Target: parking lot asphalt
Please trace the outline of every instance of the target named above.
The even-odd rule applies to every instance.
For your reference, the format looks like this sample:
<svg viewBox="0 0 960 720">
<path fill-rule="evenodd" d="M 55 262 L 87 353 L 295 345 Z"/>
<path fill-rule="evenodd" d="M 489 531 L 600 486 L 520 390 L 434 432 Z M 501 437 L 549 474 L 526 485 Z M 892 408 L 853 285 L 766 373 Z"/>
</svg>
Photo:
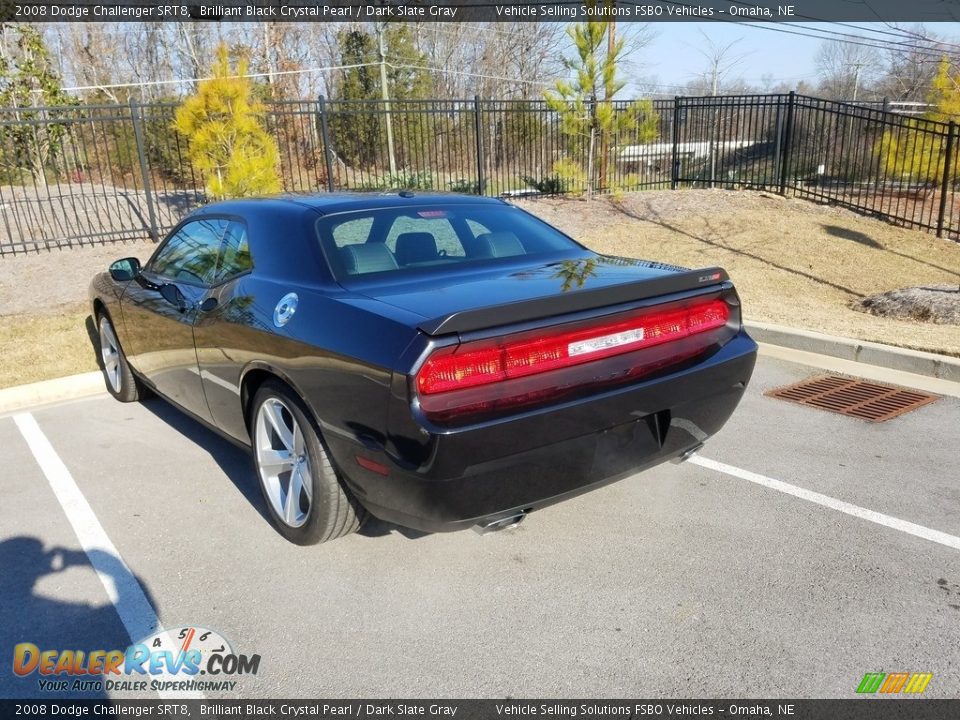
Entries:
<svg viewBox="0 0 960 720">
<path fill-rule="evenodd" d="M 697 463 L 668 464 L 539 512 L 514 529 L 482 536 L 470 532 L 424 535 L 371 520 L 359 534 L 307 549 L 288 544 L 270 527 L 248 455 L 157 399 L 127 406 L 102 396 L 0 418 L 1 497 L 0 550 L 4 602 L 0 604 L 0 697 L 83 697 L 42 692 L 35 674 L 20 679 L 12 673 L 13 645 L 30 641 L 42 649 L 124 649 L 140 616 L 124 603 L 146 602 L 164 628 L 212 627 L 230 641 L 235 652 L 261 656 L 258 674 L 237 676 L 233 691 L 207 691 L 207 697 L 851 697 L 866 672 L 931 672 L 926 697 L 957 697 L 960 686 L 960 401 L 950 396 L 884 424 L 872 424 L 764 397 L 764 391 L 820 373 L 816 368 L 762 357 L 742 406 L 698 456 L 774 480 L 772 487 Z M 82 536 L 108 542 L 143 590 L 134 600 L 108 593 L 115 565 L 83 553 Z M 41 466 L 24 430 L 33 420 L 62 466 Z M 885 525 L 815 500 L 822 496 L 896 519 Z M 92 697 L 157 697 L 155 692 L 104 691 Z M 777 482 L 799 489 L 801 497 L 778 490 Z M 909 531 L 917 526 L 935 533 L 933 540 Z"/>
</svg>

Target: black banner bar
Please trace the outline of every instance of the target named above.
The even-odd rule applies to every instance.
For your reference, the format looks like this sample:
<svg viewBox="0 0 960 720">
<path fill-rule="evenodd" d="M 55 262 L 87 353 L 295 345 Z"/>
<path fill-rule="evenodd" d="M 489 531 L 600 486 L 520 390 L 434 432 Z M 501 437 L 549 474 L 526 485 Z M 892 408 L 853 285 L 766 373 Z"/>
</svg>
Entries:
<svg viewBox="0 0 960 720">
<path fill-rule="evenodd" d="M 230 718 L 272 720 L 349 718 L 353 720 L 376 720 L 386 718 L 422 718 L 428 720 L 526 720 L 531 718 L 609 720 L 652 718 L 777 718 L 789 720 L 953 720 L 960 716 L 960 700 L 938 700 L 878 698 L 874 697 L 843 700 L 675 700 L 653 699 L 582 700 L 443 700 L 159 700 L 155 701 L 137 700 L 0 700 L 0 718 L 159 718 L 168 719 L 203 718 L 218 720 Z"/>
<path fill-rule="evenodd" d="M 620 22 L 858 22 L 904 22 L 927 23 L 960 21 L 960 2 L 953 0 L 873 0 L 869 2 L 843 2 L 836 0 L 620 0 L 586 3 L 581 0 L 220 0 L 178 2 L 167 0 L 0 0 L 0 19 L 7 21 L 50 22 L 73 21 L 169 22 L 174 21 L 320 21 L 324 22 L 393 21 L 441 22 L 450 21 L 541 21 L 576 22 L 588 19 L 614 19 Z"/>
</svg>

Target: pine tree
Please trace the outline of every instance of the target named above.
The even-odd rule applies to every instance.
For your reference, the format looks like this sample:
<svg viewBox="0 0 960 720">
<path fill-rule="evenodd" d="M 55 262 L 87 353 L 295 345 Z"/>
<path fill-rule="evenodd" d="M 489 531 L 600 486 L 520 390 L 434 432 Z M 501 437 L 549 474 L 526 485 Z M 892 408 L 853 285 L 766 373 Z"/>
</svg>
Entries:
<svg viewBox="0 0 960 720">
<path fill-rule="evenodd" d="M 36 186 L 46 186 L 46 175 L 50 161 L 60 151 L 66 131 L 64 124 L 53 121 L 57 113 L 34 109 L 40 106 L 58 106 L 71 104 L 72 100 L 63 90 L 51 56 L 39 31 L 30 24 L 1 23 L 0 30 L 5 40 L 9 34 L 13 40 L 8 47 L 6 42 L 0 43 L 0 105 L 13 111 L 8 117 L 21 123 L 0 128 L 0 138 L 10 149 L 6 156 L 14 158 L 18 167 L 28 166 Z"/>
<path fill-rule="evenodd" d="M 632 102 L 626 109 L 616 110 L 612 100 L 626 83 L 617 77 L 617 67 L 623 56 L 625 44 L 623 38 L 608 44 L 610 21 L 598 20 L 585 22 L 570 26 L 567 31 L 576 52 L 575 57 L 563 58 L 563 66 L 574 75 L 574 79 L 557 81 L 555 91 L 546 91 L 545 96 L 548 106 L 559 114 L 561 131 L 568 139 L 572 147 L 586 143 L 587 153 L 585 180 L 588 195 L 592 195 L 597 179 L 602 190 L 608 187 L 608 159 L 607 153 L 598 163 L 597 142 L 604 149 L 612 148 L 622 136 L 628 136 L 633 142 L 642 143 L 655 139 L 658 134 L 658 119 L 649 100 Z M 570 160 L 561 163 L 566 174 L 576 174 Z"/>
<path fill-rule="evenodd" d="M 382 90 L 379 71 L 375 64 L 379 62 L 378 41 L 373 34 L 357 29 L 340 31 L 337 36 L 341 64 L 349 66 L 340 73 L 334 95 L 335 100 L 350 101 L 373 101 L 368 104 L 334 106 L 331 124 L 337 155 L 347 163 L 369 168 L 386 161 L 385 117 L 375 111 L 381 109 Z M 383 30 L 385 51 L 389 64 L 386 71 L 397 163 L 400 167 L 416 165 L 424 157 L 423 138 L 431 136 L 424 125 L 426 117 L 419 106 L 405 106 L 402 101 L 429 98 L 434 85 L 428 70 L 423 69 L 429 62 L 416 48 L 409 27 L 401 23 L 387 23 Z"/>
<path fill-rule="evenodd" d="M 350 105 L 345 112 L 335 112 L 338 108 L 334 105 L 331 122 L 334 149 L 340 159 L 349 164 L 364 167 L 374 165 L 380 155 L 382 119 L 375 105 Z M 375 41 L 370 34 L 357 30 L 343 30 L 337 36 L 341 64 L 347 66 L 338 79 L 335 100 L 342 101 L 370 101 L 379 100 L 379 76 L 373 64 L 377 59 Z"/>
<path fill-rule="evenodd" d="M 248 65 L 241 57 L 232 73 L 226 45 L 218 47 L 212 78 L 199 83 L 195 94 L 185 99 L 175 114 L 175 128 L 188 140 L 191 163 L 206 179 L 206 190 L 211 199 L 256 196 L 280 192 L 281 184 L 278 172 L 279 152 L 276 141 L 269 135 L 263 125 L 264 106 L 255 99 L 253 83 L 246 76 Z"/>
</svg>

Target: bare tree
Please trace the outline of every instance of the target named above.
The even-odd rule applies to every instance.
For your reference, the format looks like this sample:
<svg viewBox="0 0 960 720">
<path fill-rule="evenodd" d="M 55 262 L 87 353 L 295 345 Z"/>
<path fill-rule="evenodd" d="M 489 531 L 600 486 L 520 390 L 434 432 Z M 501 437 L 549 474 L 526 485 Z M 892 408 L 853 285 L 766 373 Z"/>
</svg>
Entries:
<svg viewBox="0 0 960 720">
<path fill-rule="evenodd" d="M 563 43 L 563 26 L 557 23 L 540 22 L 424 23 L 415 26 L 415 39 L 418 51 L 430 59 L 430 66 L 440 95 L 451 98 L 461 98 L 479 95 L 484 97 L 525 99 L 540 98 L 543 88 L 560 72 L 559 51 Z"/>
<path fill-rule="evenodd" d="M 905 101 L 925 101 L 933 79 L 937 73 L 939 59 L 934 54 L 947 53 L 948 47 L 939 36 L 930 32 L 922 25 L 917 25 L 910 28 L 898 28 L 911 43 L 903 45 L 892 45 L 886 54 L 887 68 L 877 85 L 878 93 L 892 100 Z"/>
<path fill-rule="evenodd" d="M 108 102 L 118 103 L 124 100 L 114 85 L 126 81 L 120 73 L 116 49 L 119 38 L 109 25 L 96 23 L 65 23 L 59 28 L 60 46 L 60 60 L 70 71 L 69 79 L 74 85 L 92 89 L 79 92 L 82 97 L 93 97 L 99 95 Z"/>
<path fill-rule="evenodd" d="M 736 53 L 737 46 L 743 39 L 738 38 L 725 44 L 721 44 L 716 42 L 701 30 L 700 34 L 704 40 L 703 47 L 696 47 L 696 51 L 706 59 L 706 67 L 690 85 L 691 89 L 703 94 L 707 94 L 716 96 L 722 92 L 729 92 L 733 89 L 726 86 L 730 83 L 731 74 L 751 53 Z M 742 90 L 744 82 L 740 80 L 736 82 Z"/>
<path fill-rule="evenodd" d="M 882 71 L 883 63 L 880 52 L 872 47 L 840 41 L 825 41 L 820 46 L 814 59 L 820 79 L 819 92 L 827 98 L 852 101 L 875 97 L 875 85 Z"/>
</svg>

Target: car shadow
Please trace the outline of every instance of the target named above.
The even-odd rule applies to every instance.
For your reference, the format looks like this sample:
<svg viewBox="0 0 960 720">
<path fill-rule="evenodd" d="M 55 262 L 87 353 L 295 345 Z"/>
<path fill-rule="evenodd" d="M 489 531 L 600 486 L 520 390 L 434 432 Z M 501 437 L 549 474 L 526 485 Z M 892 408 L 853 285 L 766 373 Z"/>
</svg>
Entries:
<svg viewBox="0 0 960 720">
<path fill-rule="evenodd" d="M 185 439 L 203 448 L 223 471 L 241 495 L 253 506 L 264 521 L 273 528 L 273 522 L 264 501 L 249 451 L 224 438 L 161 398 L 155 396 L 139 403 L 148 411 L 181 434 Z M 417 539 L 431 534 L 388 523 L 370 515 L 357 533 L 362 536 L 372 538 L 382 537 L 396 533 L 408 539 Z"/>
<path fill-rule="evenodd" d="M 103 373 L 103 359 L 100 350 L 100 345 L 99 332 L 95 320 L 92 315 L 88 315 L 85 319 L 84 325 L 96 364 L 97 368 L 101 371 L 101 378 L 105 389 L 109 390 L 106 377 Z"/>
<path fill-rule="evenodd" d="M 358 534 L 365 537 L 374 538 L 387 536 L 395 533 L 411 540 L 419 539 L 433 534 L 393 524 L 382 520 L 372 515 L 368 515 L 367 519 L 358 531 Z"/>
<path fill-rule="evenodd" d="M 126 602 L 123 594 L 131 585 L 122 581 L 127 571 L 116 556 L 99 549 L 84 550 L 62 547 L 47 547 L 36 537 L 23 535 L 0 540 L 0 566 L 3 570 L 3 600 L 0 607 L 0 697 L 6 698 L 58 700 L 75 699 L 109 701 L 109 695 L 102 685 L 103 675 L 82 676 L 66 672 L 42 674 L 37 667 L 22 676 L 14 672 L 17 645 L 31 644 L 37 649 L 23 650 L 20 659 L 22 672 L 31 668 L 31 652 L 62 651 L 126 650 L 131 640 L 113 604 L 105 599 L 102 604 L 52 597 L 46 593 L 52 586 L 69 587 L 68 575 L 45 588 L 39 583 L 48 576 L 56 578 L 63 572 L 73 569 L 104 574 L 112 579 L 120 595 L 117 604 Z M 65 690 L 41 690 L 40 680 L 66 682 Z M 152 607 L 156 605 L 144 581 L 137 576 L 137 582 Z"/>
<path fill-rule="evenodd" d="M 263 520 L 272 526 L 272 522 L 263 499 L 252 462 L 248 451 L 236 445 L 192 418 L 162 398 L 155 396 L 140 402 L 140 405 L 182 435 L 186 440 L 203 448 L 217 464 L 239 492 L 257 511 Z"/>
</svg>

